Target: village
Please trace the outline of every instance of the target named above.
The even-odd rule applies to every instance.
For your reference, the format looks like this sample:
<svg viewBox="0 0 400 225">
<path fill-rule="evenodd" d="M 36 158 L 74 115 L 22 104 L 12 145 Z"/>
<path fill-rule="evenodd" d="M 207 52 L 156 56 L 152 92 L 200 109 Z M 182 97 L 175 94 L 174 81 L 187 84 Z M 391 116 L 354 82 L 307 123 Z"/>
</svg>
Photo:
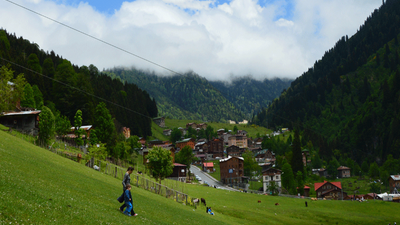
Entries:
<svg viewBox="0 0 400 225">
<path fill-rule="evenodd" d="M 156 139 L 148 141 L 140 137 L 139 140 L 141 147 L 139 151 L 143 164 L 147 162 L 146 156 L 153 147 L 161 147 L 170 151 L 174 165 L 173 172 L 167 178 L 183 182 L 192 182 L 188 179 L 195 179 L 201 183 L 221 188 L 225 187 L 239 191 L 250 191 L 261 194 L 268 194 L 287 195 L 282 185 L 282 170 L 276 167 L 276 157 L 274 151 L 270 149 L 262 149 L 263 138 L 250 138 L 245 130 L 237 130 L 234 134 L 231 130 L 217 129 L 217 136 L 209 140 L 202 138 L 198 139 L 190 138 L 182 138 L 174 144 L 170 141 L 163 141 Z M 398 192 L 400 185 L 400 175 L 390 175 L 389 180 L 390 193 L 375 193 L 357 194 L 358 191 L 343 190 L 342 181 L 330 181 L 316 182 L 312 184 L 313 188 L 306 185 L 303 186 L 304 193 L 296 197 L 315 197 L 315 199 L 352 200 L 364 201 L 369 199 L 400 202 L 400 196 Z M 31 111 L 6 112 L 0 122 L 4 125 L 32 135 L 38 135 L 38 118 L 40 110 Z M 191 167 L 195 166 L 202 172 L 198 175 L 189 177 L 189 171 L 194 171 L 185 165 L 175 162 L 175 154 L 187 145 L 193 150 L 194 160 Z M 251 152 L 256 162 L 261 170 L 258 176 L 245 176 L 244 171 L 245 164 L 243 155 L 246 151 Z M 184 137 L 188 129 L 192 129 L 198 131 L 207 129 L 207 123 L 187 123 L 185 128 L 178 127 Z M 351 168 L 344 166 L 338 166 L 337 171 L 338 179 L 344 179 L 352 177 Z M 322 178 L 330 178 L 326 168 L 311 168 L 312 174 Z M 305 148 L 302 152 L 303 166 L 310 168 L 311 164 L 310 152 Z M 63 138 L 73 144 L 76 137 L 74 132 L 75 128 L 71 126 L 71 131 Z M 90 139 L 91 125 L 79 127 L 84 131 L 83 138 Z M 152 120 L 160 127 L 165 127 L 165 118 L 159 117 Z M 262 187 L 255 190 L 248 189 L 252 181 L 262 183 Z M 127 140 L 130 136 L 129 128 L 124 127 L 122 132 Z M 279 135 L 289 131 L 286 127 L 270 135 Z M 172 129 L 164 129 L 162 135 L 171 136 Z M 207 177 L 214 181 L 202 181 Z M 81 150 L 86 154 L 86 147 Z"/>
</svg>

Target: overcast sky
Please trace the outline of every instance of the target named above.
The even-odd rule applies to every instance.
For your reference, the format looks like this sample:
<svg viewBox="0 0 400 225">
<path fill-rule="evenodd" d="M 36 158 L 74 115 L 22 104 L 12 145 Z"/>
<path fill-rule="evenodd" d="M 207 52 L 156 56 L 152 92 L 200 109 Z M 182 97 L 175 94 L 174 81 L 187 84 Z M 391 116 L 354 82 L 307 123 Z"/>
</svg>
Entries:
<svg viewBox="0 0 400 225">
<path fill-rule="evenodd" d="M 303 73 L 344 35 L 352 36 L 372 12 L 382 4 L 381 0 L 228 0 L 223 1 L 213 0 L 140 0 L 132 1 L 110 0 L 0 0 L 0 26 L 10 32 L 36 43 L 46 51 L 52 51 L 79 66 L 93 64 L 101 70 L 116 66 L 134 66 L 139 69 L 148 69 L 168 75 L 172 73 L 150 63 L 81 34 L 11 3 L 16 3 L 144 58 L 182 74 L 190 70 L 210 80 L 227 80 L 231 77 L 250 75 L 258 79 L 278 77 L 295 78 Z"/>
</svg>

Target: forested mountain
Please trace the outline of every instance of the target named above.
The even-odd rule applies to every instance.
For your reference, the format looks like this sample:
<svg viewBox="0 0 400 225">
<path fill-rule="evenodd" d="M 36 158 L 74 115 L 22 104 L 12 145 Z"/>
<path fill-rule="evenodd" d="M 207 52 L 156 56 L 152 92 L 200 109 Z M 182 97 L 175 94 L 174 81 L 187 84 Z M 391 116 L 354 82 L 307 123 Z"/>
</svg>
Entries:
<svg viewBox="0 0 400 225">
<path fill-rule="evenodd" d="M 284 81 L 277 79 L 271 80 L 257 81 L 248 77 L 235 79 L 232 83 L 216 82 L 211 82 L 196 74 L 192 73 L 188 73 L 183 75 L 168 76 L 158 76 L 154 74 L 134 69 L 115 68 L 105 71 L 112 77 L 117 77 L 127 82 L 136 84 L 148 92 L 156 99 L 158 108 L 160 115 L 178 119 L 194 119 L 208 121 L 224 122 L 228 120 L 240 121 L 244 119 L 249 119 L 255 113 L 259 111 L 280 94 L 286 88 L 290 86 L 290 81 Z"/>
<path fill-rule="evenodd" d="M 58 110 L 64 115 L 68 117 L 72 125 L 74 120 L 74 116 L 79 108 L 83 114 L 83 125 L 92 124 L 96 107 L 99 102 L 105 102 L 117 125 L 127 126 L 131 129 L 132 134 L 143 136 L 151 135 L 151 117 L 156 117 L 158 113 L 155 100 L 150 98 L 148 93 L 140 89 L 134 84 L 123 83 L 118 79 L 113 79 L 106 75 L 99 72 L 97 68 L 92 65 L 79 67 L 57 55 L 52 51 L 49 53 L 39 49 L 38 45 L 8 32 L 4 30 L 0 30 L 0 61 L 1 65 L 10 65 L 11 69 L 15 71 L 14 76 L 23 73 L 26 80 L 30 85 L 37 85 L 43 95 L 45 105 Z"/>
<path fill-rule="evenodd" d="M 296 126 L 303 130 L 304 144 L 310 139 L 321 155 L 327 161 L 334 155 L 349 156 L 359 163 L 363 161 L 376 162 L 381 165 L 390 153 L 396 158 L 400 158 L 400 113 L 400 68 L 399 56 L 400 48 L 399 44 L 400 32 L 400 0 L 387 0 L 381 7 L 373 12 L 359 29 L 357 33 L 350 38 L 344 37 L 306 72 L 295 80 L 288 89 L 265 110 L 258 114 L 254 120 L 256 124 L 278 127 L 282 126 L 292 128 Z"/>
<path fill-rule="evenodd" d="M 231 81 L 231 83 L 220 81 L 210 81 L 210 84 L 220 91 L 222 95 L 235 105 L 238 109 L 245 113 L 246 118 L 251 118 L 255 114 L 261 111 L 262 108 L 266 108 L 275 98 L 279 97 L 284 90 L 289 87 L 292 80 L 286 79 L 281 79 L 277 78 L 269 80 L 270 79 L 265 79 L 262 81 L 255 80 L 250 77 L 244 77 L 240 78 L 236 78 Z"/>
</svg>

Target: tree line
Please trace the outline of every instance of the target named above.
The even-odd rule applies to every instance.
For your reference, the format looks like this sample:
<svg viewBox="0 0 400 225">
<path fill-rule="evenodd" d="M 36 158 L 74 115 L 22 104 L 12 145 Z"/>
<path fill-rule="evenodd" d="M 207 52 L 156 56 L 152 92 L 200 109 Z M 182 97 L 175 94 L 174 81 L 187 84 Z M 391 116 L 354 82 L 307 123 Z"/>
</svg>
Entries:
<svg viewBox="0 0 400 225">
<path fill-rule="evenodd" d="M 371 14 L 355 35 L 350 38 L 346 36 L 341 38 L 334 47 L 325 53 L 321 60 L 316 61 L 313 67 L 296 79 L 286 91 L 267 108 L 258 114 L 253 121 L 257 124 L 274 128 L 281 127 L 300 127 L 306 143 L 310 140 L 318 151 L 319 156 L 325 160 L 329 161 L 339 153 L 345 158 L 350 158 L 359 164 L 366 160 L 368 164 L 375 162 L 379 165 L 383 165 L 390 155 L 395 158 L 400 158 L 400 153 L 398 149 L 400 137 L 397 131 L 399 127 L 399 100 L 400 62 L 399 58 L 400 8 L 400 1 L 389 0 Z"/>
<path fill-rule="evenodd" d="M 140 89 L 137 85 L 123 82 L 119 79 L 114 79 L 98 70 L 95 66 L 77 66 L 51 51 L 50 53 L 40 49 L 38 45 L 4 30 L 0 30 L 0 61 L 2 65 L 1 73 L 4 78 L 16 84 L 19 90 L 7 93 L 19 93 L 19 96 L 6 98 L 14 100 L 13 104 L 2 104 L 5 99 L 2 92 L 1 111 L 14 110 L 16 105 L 16 99 L 20 99 L 22 107 L 42 110 L 45 116 L 47 107 L 55 118 L 55 132 L 62 135 L 68 126 L 74 125 L 76 113 L 80 111 L 81 125 L 94 125 L 94 130 L 100 130 L 99 124 L 97 120 L 99 116 L 99 105 L 108 112 L 115 131 L 105 134 L 97 134 L 103 143 L 107 143 L 107 148 L 114 152 L 118 146 L 119 134 L 123 127 L 129 127 L 132 135 L 147 137 L 151 135 L 151 118 L 159 115 L 155 99 L 151 98 L 147 92 Z M 100 137 L 104 135 L 114 137 L 114 141 L 106 141 Z M 4 92 L 11 86 L 2 84 Z"/>
</svg>

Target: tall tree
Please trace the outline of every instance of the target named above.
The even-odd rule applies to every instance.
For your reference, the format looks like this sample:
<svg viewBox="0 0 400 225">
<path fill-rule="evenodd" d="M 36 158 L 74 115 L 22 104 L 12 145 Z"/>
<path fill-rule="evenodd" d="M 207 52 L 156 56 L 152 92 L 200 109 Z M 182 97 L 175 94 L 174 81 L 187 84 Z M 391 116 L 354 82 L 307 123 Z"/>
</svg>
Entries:
<svg viewBox="0 0 400 225">
<path fill-rule="evenodd" d="M 79 146 L 83 146 L 84 143 L 83 142 L 81 135 L 83 134 L 83 130 L 80 128 L 82 125 L 82 111 L 78 109 L 74 117 L 74 124 L 75 128 L 74 132 L 76 136 L 75 141 L 75 143 Z"/>
<path fill-rule="evenodd" d="M 131 136 L 127 139 L 128 144 L 130 148 L 129 153 L 132 154 L 134 152 L 138 152 L 141 148 L 142 147 L 140 142 L 139 141 L 139 137 L 135 135 Z"/>
<path fill-rule="evenodd" d="M 49 141 L 54 137 L 55 131 L 55 118 L 52 112 L 48 107 L 44 106 L 41 111 L 39 118 L 39 133 L 38 140 L 39 138 L 39 143 L 43 145 L 45 144 L 49 144 Z"/>
<path fill-rule="evenodd" d="M 285 163 L 282 168 L 282 185 L 288 192 L 292 194 L 295 192 L 294 181 L 294 177 L 292 169 L 289 163 Z"/>
<path fill-rule="evenodd" d="M 24 87 L 26 82 L 23 74 L 19 74 L 16 79 L 13 79 L 14 75 L 14 71 L 13 71 L 8 67 L 10 66 L 2 66 L 0 69 L 0 112 L 2 112 L 15 109 L 18 100 L 23 100 L 24 96 Z"/>
<path fill-rule="evenodd" d="M 371 178 L 378 178 L 379 176 L 379 168 L 376 162 L 374 162 L 370 164 L 370 168 L 368 174 Z"/>
<path fill-rule="evenodd" d="M 107 147 L 110 152 L 113 146 L 115 146 L 115 144 L 112 139 L 115 137 L 115 132 L 116 134 L 114 123 L 111 115 L 104 102 L 100 102 L 97 106 L 96 109 L 94 127 L 95 128 L 97 137 L 100 142 L 103 143 L 107 144 Z"/>
<path fill-rule="evenodd" d="M 35 100 L 34 97 L 33 90 L 30 84 L 28 83 L 26 83 L 24 87 L 24 100 L 21 101 L 21 106 L 23 107 L 32 108 L 36 108 Z"/>
<path fill-rule="evenodd" d="M 242 156 L 244 160 L 243 164 L 244 168 L 244 174 L 245 176 L 249 176 L 251 178 L 260 174 L 261 172 L 261 168 L 256 161 L 254 156 L 252 152 L 249 150 L 247 150 Z"/>
<path fill-rule="evenodd" d="M 55 131 L 57 135 L 61 136 L 66 135 L 70 130 L 71 132 L 71 127 L 72 127 L 70 122 L 68 118 L 60 113 L 61 112 L 57 111 L 54 113 L 55 119 Z"/>
<path fill-rule="evenodd" d="M 182 134 L 182 132 L 177 128 L 173 128 L 171 133 L 170 140 L 174 145 L 177 141 L 181 140 Z"/>
<path fill-rule="evenodd" d="M 187 166 L 187 170 L 191 168 L 190 167 L 194 159 L 194 156 L 193 151 L 190 146 L 184 146 L 175 156 L 175 160 L 178 164 L 179 163 L 183 164 Z M 190 172 L 189 174 L 189 180 L 190 178 Z"/>
<path fill-rule="evenodd" d="M 40 110 L 43 107 L 44 103 L 42 92 L 40 90 L 37 85 L 33 85 L 32 87 L 34 100 L 35 102 L 36 108 Z"/>
<path fill-rule="evenodd" d="M 300 171 L 298 171 L 296 175 L 297 184 L 297 188 L 298 194 L 299 192 L 302 197 L 304 194 L 304 188 L 303 173 Z"/>
<path fill-rule="evenodd" d="M 333 178 L 336 178 L 338 176 L 338 172 L 337 168 L 341 166 L 340 165 L 336 158 L 333 157 L 329 162 L 328 166 L 327 167 L 327 171 L 329 175 Z"/>
<path fill-rule="evenodd" d="M 303 162 L 302 158 L 301 145 L 300 140 L 299 133 L 298 129 L 295 129 L 294 134 L 294 138 L 292 147 L 293 157 L 292 155 L 291 165 L 293 170 L 294 171 L 292 172 L 297 174 L 298 171 L 303 171 Z"/>
<path fill-rule="evenodd" d="M 161 185 L 161 181 L 171 174 L 173 172 L 173 168 L 174 166 L 172 160 L 171 152 L 168 150 L 161 147 L 154 146 L 149 152 L 147 156 L 146 157 L 149 161 L 147 165 L 152 174 L 152 175 Z"/>
</svg>

